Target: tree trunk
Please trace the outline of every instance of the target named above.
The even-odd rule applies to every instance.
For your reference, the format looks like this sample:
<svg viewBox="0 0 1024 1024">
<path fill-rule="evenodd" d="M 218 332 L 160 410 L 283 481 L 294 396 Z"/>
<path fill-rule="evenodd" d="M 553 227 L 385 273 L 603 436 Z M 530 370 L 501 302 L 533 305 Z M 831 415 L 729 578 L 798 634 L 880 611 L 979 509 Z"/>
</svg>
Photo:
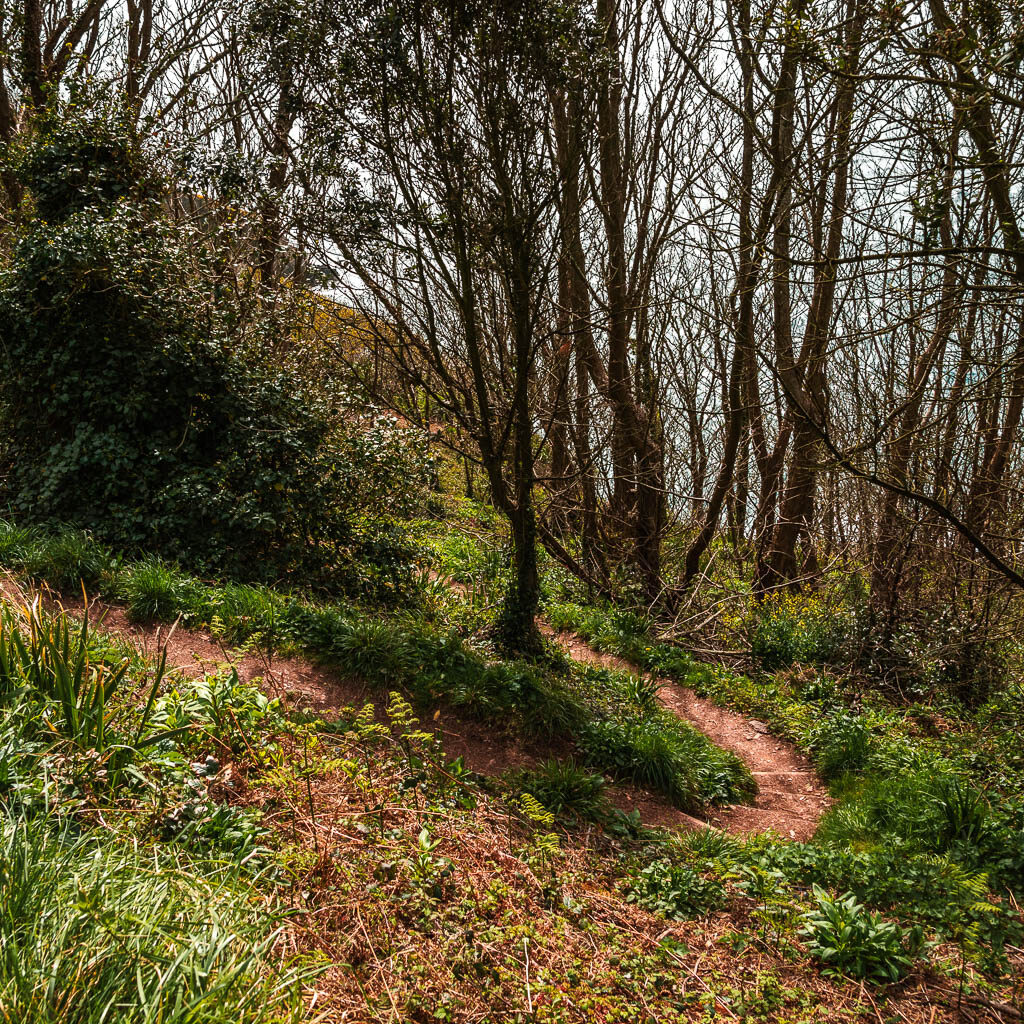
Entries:
<svg viewBox="0 0 1024 1024">
<path fill-rule="evenodd" d="M 822 451 L 819 429 L 826 419 L 826 356 L 835 297 L 837 269 L 846 219 L 851 157 L 852 120 L 864 18 L 864 13 L 856 7 L 851 11 L 846 48 L 845 66 L 852 72 L 839 83 L 836 100 L 837 122 L 832 193 L 823 264 L 816 273 L 808 317 L 798 366 L 779 366 L 778 370 L 789 400 L 796 404 L 792 454 L 785 491 L 766 564 L 765 577 L 758 581 L 761 590 L 784 583 L 794 583 L 798 576 L 796 546 L 801 533 L 809 537 L 812 531 L 818 467 Z"/>
</svg>

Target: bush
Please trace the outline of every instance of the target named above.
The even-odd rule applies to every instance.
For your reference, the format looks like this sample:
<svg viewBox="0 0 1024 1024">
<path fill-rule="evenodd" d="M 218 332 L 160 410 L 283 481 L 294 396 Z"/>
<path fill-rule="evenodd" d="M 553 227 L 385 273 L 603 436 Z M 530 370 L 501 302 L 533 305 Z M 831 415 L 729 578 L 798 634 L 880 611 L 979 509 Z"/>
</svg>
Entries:
<svg viewBox="0 0 1024 1024">
<path fill-rule="evenodd" d="M 869 912 L 848 892 L 835 899 L 816 885 L 814 891 L 817 907 L 806 915 L 801 934 L 813 956 L 824 964 L 826 974 L 843 975 L 883 982 L 895 982 L 912 967 L 913 960 L 923 945 L 923 932 L 919 925 L 905 931 L 896 924 L 884 920 L 877 914 Z"/>
<path fill-rule="evenodd" d="M 9 441 L 3 498 L 23 517 L 72 523 L 123 549 L 148 551 L 193 566 L 266 581 L 298 569 L 315 581 L 345 585 L 345 568 L 370 559 L 377 568 L 348 581 L 351 590 L 387 597 L 411 583 L 414 551 L 387 518 L 427 472 L 422 450 L 391 421 L 352 424 L 310 394 L 296 375 L 261 362 L 266 340 L 288 326 L 243 315 L 220 285 L 216 258 L 204 241 L 167 221 L 143 146 L 128 121 L 67 109 L 49 115 L 33 127 L 16 166 L 39 215 L 27 222 L 0 277 L 0 334 L 3 338 L 0 395 Z"/>
<path fill-rule="evenodd" d="M 837 656 L 850 629 L 851 619 L 845 609 L 833 607 L 820 594 L 773 592 L 761 598 L 751 609 L 742 623 L 753 658 L 767 671 L 786 667 L 796 662 L 823 663 Z"/>
</svg>

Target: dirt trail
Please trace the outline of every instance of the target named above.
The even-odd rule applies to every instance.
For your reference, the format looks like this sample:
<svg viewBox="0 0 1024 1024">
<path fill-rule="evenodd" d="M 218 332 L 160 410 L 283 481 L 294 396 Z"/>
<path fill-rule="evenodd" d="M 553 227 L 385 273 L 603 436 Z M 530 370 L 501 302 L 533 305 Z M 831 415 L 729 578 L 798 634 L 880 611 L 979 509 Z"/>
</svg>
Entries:
<svg viewBox="0 0 1024 1024">
<path fill-rule="evenodd" d="M 792 744 L 771 735 L 765 724 L 726 709 L 698 696 L 693 690 L 666 679 L 659 679 L 660 698 L 664 706 L 695 726 L 717 745 L 735 753 L 746 763 L 758 784 L 759 793 L 753 805 L 735 805 L 714 809 L 709 817 L 713 824 L 733 834 L 752 834 L 771 829 L 785 837 L 806 840 L 812 837 L 822 815 L 832 803 L 826 789 L 809 762 Z M 569 632 L 557 633 L 547 630 L 575 660 L 640 675 L 644 674 L 638 667 L 618 657 L 597 652 L 578 636 Z"/>
<path fill-rule="evenodd" d="M 379 720 L 385 720 L 386 693 L 340 671 L 302 659 L 232 651 L 206 632 L 180 627 L 132 622 L 122 607 L 96 601 L 90 604 L 90 621 L 98 628 L 126 639 L 151 658 L 166 647 L 168 667 L 190 676 L 199 676 L 230 663 L 243 683 L 257 682 L 268 695 L 284 698 L 292 706 L 323 711 L 374 703 Z M 572 754 L 569 742 L 531 742 L 495 731 L 493 726 L 443 706 L 422 724 L 440 737 L 448 758 L 462 757 L 467 768 L 482 775 L 497 776 L 508 770 L 534 768 L 551 757 L 565 757 Z M 628 785 L 612 785 L 606 790 L 611 801 L 624 812 L 638 811 L 644 823 L 686 830 L 705 828 L 708 824 L 672 806 L 662 795 Z M 14 581 L 0 579 L 0 593 L 12 600 L 23 593 Z M 61 606 L 72 615 L 82 615 L 81 602 L 61 602 Z"/>
<path fill-rule="evenodd" d="M 760 788 L 754 805 L 735 805 L 711 810 L 709 822 L 734 834 L 751 834 L 771 829 L 786 837 L 805 840 L 813 835 L 820 817 L 832 801 L 808 761 L 787 742 L 770 735 L 764 725 L 702 699 L 691 690 L 667 680 L 661 680 L 660 696 L 665 706 L 696 726 L 716 744 L 737 754 L 748 765 Z M 247 655 L 239 660 L 208 634 L 180 628 L 169 634 L 168 628 L 133 624 L 118 606 L 102 606 L 102 627 L 127 637 L 154 655 L 161 644 L 168 648 L 168 665 L 190 673 L 208 672 L 230 660 L 245 683 L 260 678 L 269 693 L 321 710 L 374 701 L 380 711 L 385 703 L 380 691 L 330 668 L 299 659 Z M 428 725 L 440 734 L 449 757 L 462 756 L 470 770 L 493 776 L 510 769 L 531 767 L 550 757 L 570 754 L 568 746 L 523 742 L 516 738 L 496 736 L 493 728 L 451 709 L 441 709 Z M 707 824 L 673 807 L 660 795 L 631 786 L 610 786 L 610 798 L 625 811 L 638 810 L 644 822 L 685 829 L 703 827 Z M 577 636 L 561 633 L 557 638 L 575 659 L 635 673 L 640 670 L 624 660 L 598 653 Z M 94 605 L 94 621 L 100 608 Z"/>
<path fill-rule="evenodd" d="M 790 744 L 772 737 L 763 726 L 698 697 L 693 691 L 663 679 L 660 695 L 664 705 L 692 723 L 717 744 L 738 754 L 750 768 L 761 790 L 755 804 L 713 809 L 706 823 L 672 806 L 662 795 L 633 786 L 619 784 L 608 787 L 609 798 L 625 812 L 638 811 L 644 823 L 688 830 L 713 825 L 735 834 L 749 834 L 771 829 L 791 838 L 809 839 L 830 799 L 808 763 Z M 96 602 L 90 604 L 90 620 L 101 628 L 129 640 L 151 657 L 166 647 L 168 667 L 196 676 L 230 663 L 244 683 L 259 680 L 267 694 L 287 699 L 292 705 L 324 710 L 373 702 L 381 719 L 387 698 L 377 689 L 331 668 L 300 659 L 233 652 L 208 633 L 179 627 L 134 623 L 120 606 Z M 449 708 L 440 708 L 425 725 L 439 734 L 449 757 L 462 756 L 468 768 L 483 775 L 498 775 L 509 769 L 531 768 L 548 758 L 571 755 L 569 743 L 525 743 L 516 737 L 496 735 L 493 727 Z M 564 633 L 556 636 L 574 659 L 638 674 L 638 668 L 616 657 L 597 653 L 576 635 Z M 23 593 L 13 580 L 0 578 L 0 593 L 11 599 Z M 70 614 L 81 615 L 83 608 L 79 602 L 67 602 L 62 605 Z"/>
</svg>

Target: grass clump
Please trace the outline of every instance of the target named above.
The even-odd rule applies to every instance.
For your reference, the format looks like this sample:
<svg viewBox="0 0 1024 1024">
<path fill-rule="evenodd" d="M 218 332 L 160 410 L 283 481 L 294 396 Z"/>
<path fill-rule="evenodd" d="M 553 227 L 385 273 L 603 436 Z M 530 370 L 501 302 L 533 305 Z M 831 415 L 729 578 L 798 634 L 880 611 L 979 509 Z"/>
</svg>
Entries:
<svg viewBox="0 0 1024 1024">
<path fill-rule="evenodd" d="M 193 864 L 169 849 L 145 854 L 131 843 L 76 833 L 58 819 L 43 816 L 32 820 L 0 819 L 0 1021 L 23 1024 L 96 1024 L 113 1019 L 129 1022 L 256 1024 L 300 1019 L 299 987 L 304 972 L 297 967 L 280 970 L 274 962 L 275 920 L 268 907 L 252 899 L 251 882 L 212 862 Z"/>
<path fill-rule="evenodd" d="M 80 592 L 81 588 L 96 589 L 103 587 L 117 571 L 120 561 L 109 548 L 99 542 L 87 531 L 69 528 L 50 529 L 36 525 L 22 526 L 0 518 L 0 564 L 33 580 L 46 583 L 55 589 L 67 592 Z"/>
<path fill-rule="evenodd" d="M 130 672 L 138 662 L 94 637 L 87 614 L 74 624 L 67 612 L 51 615 L 41 610 L 38 600 L 27 606 L 0 606 L 0 707 L 19 717 L 21 736 L 55 738 L 103 760 L 105 775 L 113 782 L 135 754 L 147 747 L 174 739 L 176 732 L 150 732 L 155 698 L 164 675 L 165 659 L 160 660 L 141 694 L 142 706 L 126 714 L 126 704 L 136 695 L 138 680 Z"/>
<path fill-rule="evenodd" d="M 835 780 L 849 773 L 862 771 L 867 765 L 872 749 L 872 733 L 862 718 L 842 711 L 824 717 L 808 734 L 808 745 L 823 777 L 827 780 Z"/>
<path fill-rule="evenodd" d="M 184 614 L 201 606 L 202 592 L 200 582 L 183 574 L 171 564 L 156 558 L 146 558 L 127 567 L 117 580 L 117 596 L 125 602 L 128 616 L 138 622 L 148 622 L 172 619 L 180 614 Z"/>
<path fill-rule="evenodd" d="M 554 815 L 560 817 L 570 816 L 583 820 L 597 821 L 607 816 L 610 808 L 604 791 L 606 784 L 603 776 L 586 770 L 571 758 L 562 760 L 549 759 L 534 770 L 518 773 L 514 780 L 522 791 L 529 793 Z"/>
<path fill-rule="evenodd" d="M 545 614 L 555 631 L 571 631 L 582 637 L 597 650 L 627 659 L 647 669 L 651 650 L 648 632 L 651 623 L 647 616 L 633 610 L 580 605 L 570 602 L 552 602 L 545 607 Z"/>
<path fill-rule="evenodd" d="M 587 666 L 574 671 L 572 683 L 584 704 L 593 711 L 591 720 L 585 724 L 578 741 L 586 763 L 667 795 L 681 809 L 692 811 L 707 803 L 750 801 L 756 793 L 756 785 L 746 766 L 737 756 L 714 745 L 705 735 L 664 708 L 657 701 L 657 684 L 632 674 Z"/>
</svg>

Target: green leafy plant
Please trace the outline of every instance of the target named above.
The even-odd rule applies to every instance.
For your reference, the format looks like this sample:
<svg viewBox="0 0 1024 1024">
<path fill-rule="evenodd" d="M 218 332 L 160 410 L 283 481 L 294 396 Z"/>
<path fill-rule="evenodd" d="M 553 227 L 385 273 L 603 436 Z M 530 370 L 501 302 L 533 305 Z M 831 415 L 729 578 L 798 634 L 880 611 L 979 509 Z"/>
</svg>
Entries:
<svg viewBox="0 0 1024 1024">
<path fill-rule="evenodd" d="M 181 684 L 154 701 L 153 720 L 166 728 L 165 736 L 181 735 L 194 728 L 199 736 L 212 736 L 236 752 L 259 753 L 249 739 L 259 731 L 268 732 L 281 721 L 280 701 L 269 697 L 257 687 L 240 681 L 236 668 L 232 667 Z"/>
<path fill-rule="evenodd" d="M 404 637 L 393 623 L 367 618 L 349 620 L 341 624 L 335 635 L 332 647 L 339 660 L 352 672 L 376 684 L 394 683 L 402 679 L 406 666 Z"/>
<path fill-rule="evenodd" d="M 172 840 L 194 851 L 212 855 L 226 853 L 238 862 L 246 862 L 251 868 L 255 856 L 261 852 L 261 845 L 271 833 L 261 825 L 261 813 L 250 809 L 238 808 L 204 799 L 196 799 L 182 804 L 163 815 L 155 827 L 163 840 Z"/>
<path fill-rule="evenodd" d="M 627 900 L 670 919 L 681 920 L 707 914 L 723 905 L 725 901 L 725 889 L 719 881 L 706 878 L 688 865 L 674 864 L 669 859 L 659 859 L 645 866 L 628 883 Z"/>
<path fill-rule="evenodd" d="M 133 736 L 125 736 L 112 731 L 111 724 L 117 712 L 113 699 L 131 686 L 128 672 L 132 661 L 127 657 L 112 667 L 102 661 L 94 663 L 90 655 L 89 619 L 87 611 L 73 630 L 69 614 L 45 615 L 38 600 L 12 611 L 5 606 L 0 616 L 0 693 L 23 687 L 44 701 L 40 722 L 48 730 L 71 741 L 81 749 L 103 754 L 116 747 L 123 751 L 142 748 L 181 735 L 181 729 L 146 735 L 153 713 L 156 696 L 164 676 L 167 655 L 160 658 Z"/>
<path fill-rule="evenodd" d="M 882 982 L 895 982 L 910 969 L 923 944 L 923 931 L 919 925 L 905 931 L 898 925 L 866 910 L 851 892 L 834 898 L 818 886 L 813 889 L 816 907 L 806 915 L 801 934 L 813 956 L 824 964 L 826 974 L 845 975 Z"/>
<path fill-rule="evenodd" d="M 435 852 L 441 844 L 441 840 L 432 836 L 429 830 L 425 827 L 420 830 L 417 836 L 415 853 L 404 861 L 413 883 L 419 890 L 432 899 L 440 899 L 443 895 L 446 882 L 452 875 L 454 868 L 450 860 L 442 856 L 436 856 Z"/>
<path fill-rule="evenodd" d="M 989 818 L 989 804 L 982 792 L 957 775 L 944 775 L 936 781 L 931 796 L 933 806 L 938 815 L 940 826 L 935 837 L 941 852 L 959 843 L 977 847 L 983 840 Z"/>
<path fill-rule="evenodd" d="M 862 719 L 845 712 L 839 712 L 823 719 L 811 732 L 809 744 L 823 776 L 827 779 L 834 779 L 846 773 L 862 770 L 866 765 L 872 749 L 872 739 L 870 731 Z"/>
<path fill-rule="evenodd" d="M 780 948 L 795 925 L 799 913 L 798 907 L 792 896 L 784 874 L 781 870 L 759 862 L 740 866 L 738 888 L 756 903 L 751 917 L 759 924 L 761 940 Z"/>
<path fill-rule="evenodd" d="M 586 763 L 666 794 L 676 805 L 685 810 L 697 810 L 703 803 L 730 800 L 738 802 L 748 799 L 757 790 L 752 777 L 736 756 L 713 746 L 703 735 L 668 713 L 661 712 L 651 715 L 619 715 L 598 719 L 585 725 L 577 741 Z"/>
<path fill-rule="evenodd" d="M 660 707 L 659 700 L 660 684 L 654 678 L 630 675 L 623 689 L 624 695 L 643 713 L 652 713 Z"/>
</svg>

